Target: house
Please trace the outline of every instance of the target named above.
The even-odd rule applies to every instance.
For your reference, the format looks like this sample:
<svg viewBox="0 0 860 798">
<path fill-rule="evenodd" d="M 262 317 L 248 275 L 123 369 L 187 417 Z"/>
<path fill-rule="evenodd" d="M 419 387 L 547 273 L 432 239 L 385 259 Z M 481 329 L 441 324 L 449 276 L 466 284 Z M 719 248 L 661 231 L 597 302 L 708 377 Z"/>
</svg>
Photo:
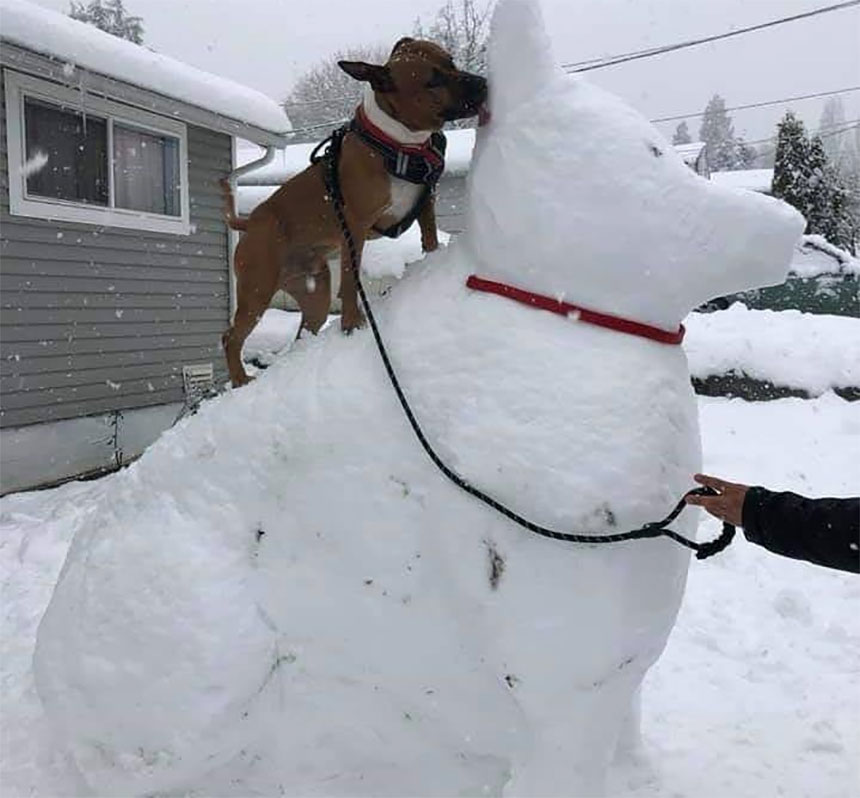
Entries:
<svg viewBox="0 0 860 798">
<path fill-rule="evenodd" d="M 773 169 L 747 169 L 745 170 L 719 171 L 711 173 L 711 180 L 720 185 L 753 191 L 769 195 L 772 193 Z"/>
<path fill-rule="evenodd" d="M 707 158 L 707 150 L 705 142 L 698 141 L 685 144 L 678 144 L 674 145 L 675 150 L 689 167 L 698 174 L 706 178 L 710 177 L 710 170 Z"/>
<path fill-rule="evenodd" d="M 250 140 L 272 152 L 284 144 L 289 122 L 278 104 L 261 94 L 21 0 L 0 0 L 0 269 L 0 489 L 3 493 L 120 465 L 138 454 L 174 421 L 189 393 L 226 378 L 219 341 L 231 312 L 230 235 L 224 223 L 218 181 L 235 171 L 235 139 Z"/>
</svg>

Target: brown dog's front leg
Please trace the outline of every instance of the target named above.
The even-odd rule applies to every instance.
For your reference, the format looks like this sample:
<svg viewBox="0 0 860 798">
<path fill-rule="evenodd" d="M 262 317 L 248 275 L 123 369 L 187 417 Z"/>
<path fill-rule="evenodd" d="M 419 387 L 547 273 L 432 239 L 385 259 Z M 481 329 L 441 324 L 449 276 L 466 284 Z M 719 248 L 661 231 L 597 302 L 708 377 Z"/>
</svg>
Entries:
<svg viewBox="0 0 860 798">
<path fill-rule="evenodd" d="M 427 200 L 424 204 L 418 216 L 418 221 L 421 232 L 422 251 L 429 252 L 436 250 L 438 246 L 437 226 L 435 212 L 435 190 L 430 193 Z"/>
<path fill-rule="evenodd" d="M 341 301 L 341 328 L 344 333 L 349 333 L 365 324 L 364 316 L 359 306 L 356 278 L 356 272 L 360 270 L 361 257 L 365 238 L 364 234 L 357 235 L 353 232 L 356 263 L 352 263 L 350 250 L 345 241 L 341 246 L 341 278 L 339 294 Z"/>
</svg>

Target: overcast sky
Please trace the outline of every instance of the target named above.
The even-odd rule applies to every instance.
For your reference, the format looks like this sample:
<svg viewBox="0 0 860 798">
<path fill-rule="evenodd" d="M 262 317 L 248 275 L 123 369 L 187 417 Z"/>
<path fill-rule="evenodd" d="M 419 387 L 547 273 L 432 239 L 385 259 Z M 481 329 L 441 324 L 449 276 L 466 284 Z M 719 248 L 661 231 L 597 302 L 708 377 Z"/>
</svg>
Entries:
<svg viewBox="0 0 860 798">
<path fill-rule="evenodd" d="M 352 44 L 379 43 L 389 46 L 400 36 L 411 33 L 416 16 L 430 22 L 441 0 L 134 0 L 124 0 L 128 10 L 144 18 L 146 43 L 159 51 L 260 90 L 282 100 L 303 70 L 329 53 Z M 860 6 L 679 52 L 589 73 L 592 80 L 619 94 L 651 118 L 699 112 L 713 93 L 718 92 L 733 106 L 860 85 Z M 541 0 L 559 60 L 576 61 L 711 35 L 832 4 L 836 0 Z M 734 112 L 735 131 L 750 140 L 769 136 L 786 107 Z M 816 128 L 824 100 L 810 100 L 791 104 L 807 123 Z M 848 121 L 860 118 L 860 91 L 843 96 Z M 69 0 L 36 0 L 42 5 L 66 12 Z M 690 119 L 690 127 L 695 139 L 699 119 Z M 661 126 L 669 134 L 674 123 Z"/>
</svg>

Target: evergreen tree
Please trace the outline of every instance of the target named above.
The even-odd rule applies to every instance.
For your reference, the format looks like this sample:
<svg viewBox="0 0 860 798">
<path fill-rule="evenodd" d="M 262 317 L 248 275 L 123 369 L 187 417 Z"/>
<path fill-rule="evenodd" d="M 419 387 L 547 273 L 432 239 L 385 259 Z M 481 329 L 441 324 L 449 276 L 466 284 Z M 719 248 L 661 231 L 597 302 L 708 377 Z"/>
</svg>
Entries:
<svg viewBox="0 0 860 798">
<path fill-rule="evenodd" d="M 699 132 L 699 140 L 706 142 L 708 162 L 713 171 L 722 171 L 738 168 L 738 162 L 736 142 L 732 122 L 727 112 L 724 99 L 716 93 L 708 103 L 705 110 Z"/>
<path fill-rule="evenodd" d="M 850 193 L 839 169 L 828 160 L 820 138 L 816 136 L 812 141 L 813 162 L 815 166 L 812 217 L 809 221 L 809 232 L 821 235 L 830 242 L 852 253 L 856 252 L 856 221 L 853 217 L 850 201 Z"/>
<path fill-rule="evenodd" d="M 676 128 L 675 132 L 672 139 L 672 143 L 675 145 L 686 144 L 691 143 L 692 139 L 686 121 L 682 121 Z"/>
<path fill-rule="evenodd" d="M 845 235 L 850 241 L 849 251 L 856 256 L 860 253 L 860 124 L 855 124 L 853 141 L 851 143 L 854 156 L 850 163 L 845 179 L 847 191 L 848 220 L 849 228 Z"/>
<path fill-rule="evenodd" d="M 821 138 L 817 135 L 807 142 L 807 151 L 805 167 L 807 187 L 806 211 L 804 215 L 807 220 L 807 233 L 822 235 L 834 244 L 835 221 L 832 215 L 832 193 L 830 184 L 833 178 L 833 167 L 828 168 L 828 160 Z"/>
<path fill-rule="evenodd" d="M 809 183 L 809 152 L 810 144 L 803 123 L 794 116 L 793 112 L 789 111 L 778 125 L 777 144 L 774 166 L 772 189 L 773 196 L 782 199 L 797 209 L 808 221 L 811 208 L 811 195 Z"/>
<path fill-rule="evenodd" d="M 852 252 L 856 251 L 857 221 L 852 212 L 850 191 L 836 166 L 829 161 L 821 137 L 808 138 L 803 123 L 788 111 L 778 127 L 778 140 L 773 179 L 773 195 L 784 200 L 801 212 L 807 221 L 806 233 L 821 235 L 829 241 Z"/>
<path fill-rule="evenodd" d="M 843 220 L 839 228 L 838 236 L 843 246 L 853 253 L 857 251 L 860 235 L 860 125 L 846 124 L 844 108 L 841 97 L 837 95 L 826 102 L 821 115 L 818 131 L 830 164 L 835 172 L 830 178 L 831 184 L 835 186 L 839 196 L 833 199 L 838 207 L 837 218 Z"/>
<path fill-rule="evenodd" d="M 92 0 L 86 5 L 82 2 L 75 2 L 71 0 L 69 14 L 72 18 L 92 25 L 110 34 L 133 42 L 137 44 L 142 44 L 144 31 L 141 17 L 129 15 L 124 8 L 123 0 Z"/>
<path fill-rule="evenodd" d="M 842 173 L 832 165 L 828 165 L 828 180 L 831 217 L 827 230 L 822 232 L 826 238 L 849 252 L 853 255 L 857 254 L 858 235 L 860 235 L 860 224 L 858 219 L 856 206 L 852 201 L 852 193 L 850 188 L 843 178 Z"/>
<path fill-rule="evenodd" d="M 737 168 L 742 169 L 750 169 L 754 167 L 758 157 L 758 153 L 755 147 L 745 142 L 742 138 L 737 138 L 736 145 Z"/>
</svg>

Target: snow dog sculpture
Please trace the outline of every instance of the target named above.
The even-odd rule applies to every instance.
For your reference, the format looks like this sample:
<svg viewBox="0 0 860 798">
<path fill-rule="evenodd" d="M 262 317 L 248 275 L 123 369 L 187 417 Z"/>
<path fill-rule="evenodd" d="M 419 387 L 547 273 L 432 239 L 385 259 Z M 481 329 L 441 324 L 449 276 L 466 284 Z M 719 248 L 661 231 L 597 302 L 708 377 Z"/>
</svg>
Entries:
<svg viewBox="0 0 860 798">
<path fill-rule="evenodd" d="M 48 715 L 91 788 L 110 795 L 184 789 L 235 794 L 366 795 L 423 794 L 591 795 L 599 792 L 620 737 L 636 735 L 638 685 L 665 645 L 683 594 L 689 553 L 666 539 L 580 547 L 534 536 L 458 491 L 434 468 L 413 438 L 367 331 L 346 338 L 334 329 L 299 343 L 252 385 L 216 399 L 164 435 L 136 464 L 106 480 L 102 504 L 82 520 L 39 632 L 35 663 L 38 688 Z M 492 123 L 479 133 L 469 185 L 468 233 L 413 267 L 375 310 L 399 375 L 430 440 L 456 471 L 535 521 L 564 531 L 613 532 L 665 517 L 701 466 L 697 411 L 682 347 L 608 330 L 466 288 L 470 273 L 672 331 L 695 305 L 714 296 L 783 280 L 803 221 L 793 210 L 771 198 L 721 189 L 693 174 L 652 126 L 620 100 L 557 68 L 535 1 L 500 0 L 493 19 L 490 64 Z M 689 509 L 673 528 L 693 536 L 696 517 Z"/>
</svg>

